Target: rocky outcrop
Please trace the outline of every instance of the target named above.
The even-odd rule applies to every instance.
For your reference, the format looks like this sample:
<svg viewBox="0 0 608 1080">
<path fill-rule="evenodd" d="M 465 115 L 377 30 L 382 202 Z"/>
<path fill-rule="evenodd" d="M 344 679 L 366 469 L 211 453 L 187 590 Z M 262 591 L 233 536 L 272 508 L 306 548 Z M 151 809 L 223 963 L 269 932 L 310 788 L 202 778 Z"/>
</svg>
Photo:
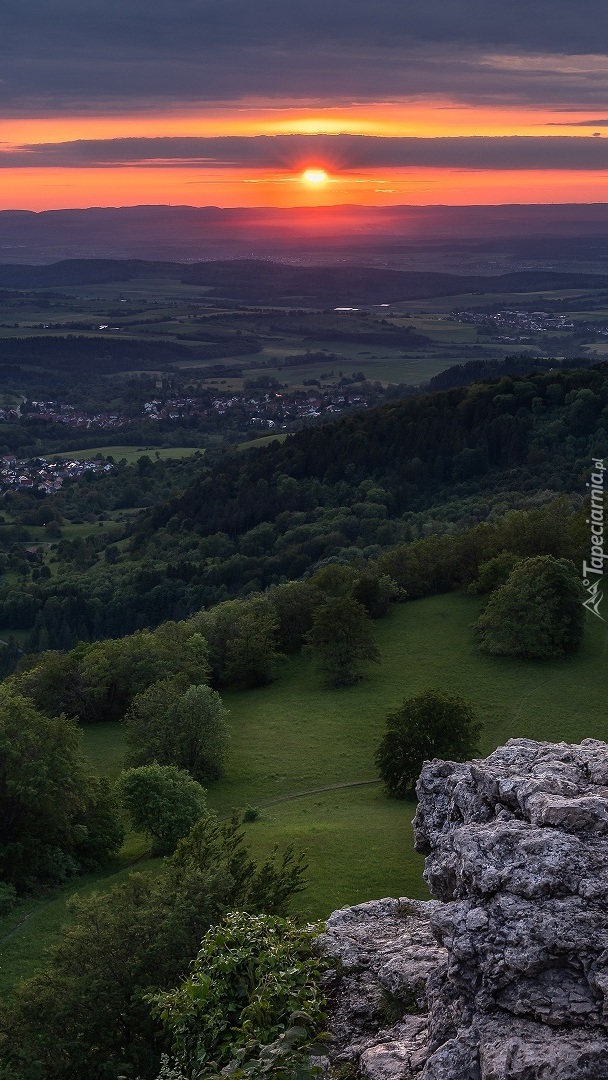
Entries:
<svg viewBox="0 0 608 1080">
<path fill-rule="evenodd" d="M 430 915 L 434 908 L 443 906 L 435 902 L 383 899 L 334 912 L 329 918 L 322 944 L 338 963 L 330 996 L 332 1000 L 331 1021 L 332 1042 L 331 1055 L 334 1065 L 358 1065 L 364 1077 L 389 1079 L 418 1074 L 427 1059 L 428 1036 L 426 983 L 445 958 L 445 951 L 437 942 L 430 926 Z"/>
<path fill-rule="evenodd" d="M 336 1064 L 352 1063 L 369 1080 L 608 1080 L 608 745 L 589 739 L 578 745 L 539 743 L 518 738 L 485 759 L 462 764 L 434 761 L 425 765 L 418 784 L 419 805 L 414 824 L 417 848 L 427 854 L 425 876 L 435 901 L 383 900 L 334 913 L 330 918 L 324 945 L 338 962 L 331 1022 L 333 1037 L 332 1058 Z"/>
</svg>

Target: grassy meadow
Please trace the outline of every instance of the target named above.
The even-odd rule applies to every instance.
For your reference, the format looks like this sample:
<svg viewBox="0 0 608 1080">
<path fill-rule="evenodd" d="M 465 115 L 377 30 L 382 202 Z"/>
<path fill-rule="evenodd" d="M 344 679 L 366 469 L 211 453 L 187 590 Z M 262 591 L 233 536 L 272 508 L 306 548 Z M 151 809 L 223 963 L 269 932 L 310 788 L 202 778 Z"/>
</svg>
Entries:
<svg viewBox="0 0 608 1080">
<path fill-rule="evenodd" d="M 424 351 L 405 355 L 403 349 L 384 346 L 360 346 L 349 343 L 343 348 L 349 355 L 340 363 L 328 360 L 291 366 L 276 365 L 263 370 L 264 374 L 294 389 L 304 387 L 304 380 L 319 378 L 319 373 L 342 370 L 347 375 L 360 370 L 371 381 L 377 381 L 387 385 L 391 383 L 404 383 L 415 385 L 425 382 L 451 365 L 462 362 L 462 357 L 455 348 L 454 355 L 448 355 L 443 351 L 437 353 Z M 311 352 L 327 347 L 328 342 L 320 340 L 310 343 Z M 253 368 L 242 372 L 246 378 L 259 375 L 259 371 Z M 338 342 L 335 347 L 339 352 L 342 347 Z M 322 381 L 333 383 L 335 378 Z"/>
<path fill-rule="evenodd" d="M 224 700 L 230 711 L 231 741 L 225 777 L 208 789 L 209 804 L 223 817 L 235 807 L 255 806 L 260 816 L 244 827 L 251 850 L 258 856 L 291 842 L 308 857 L 307 887 L 293 905 L 305 917 L 321 918 L 337 907 L 387 895 L 428 896 L 422 877 L 423 859 L 413 851 L 411 824 L 415 805 L 387 799 L 376 777 L 374 754 L 384 729 L 385 717 L 405 697 L 430 687 L 460 694 L 473 704 L 484 724 L 480 753 L 484 755 L 513 736 L 580 742 L 584 737 L 608 738 L 608 723 L 605 704 L 608 688 L 606 657 L 608 639 L 605 625 L 590 615 L 585 640 L 579 654 L 563 662 L 531 663 L 484 657 L 476 651 L 472 627 L 481 603 L 477 599 L 452 593 L 400 605 L 374 625 L 383 660 L 358 686 L 337 690 L 324 689 L 305 656 L 283 661 L 275 684 L 254 691 L 225 693 Z M 66 915 L 65 899 L 74 888 L 72 884 L 48 900 L 28 901 L 0 925 L 0 990 L 5 989 L 21 974 L 31 972 L 40 962 L 41 948 L 53 942 Z M 97 725 L 84 730 L 84 748 L 97 770 L 114 778 L 120 770 L 125 744 L 120 725 Z M 111 875 L 87 878 L 78 892 L 109 885 L 125 872 L 130 861 L 146 858 L 144 838 L 131 834 Z"/>
<path fill-rule="evenodd" d="M 147 455 L 153 460 L 181 459 L 192 456 L 197 453 L 205 453 L 200 448 L 186 447 L 170 447 L 166 448 L 151 446 L 146 447 L 127 445 L 111 445 L 79 450 L 62 452 L 58 451 L 48 455 L 51 460 L 60 457 L 81 460 L 89 460 L 95 458 L 112 456 L 116 462 L 125 459 L 130 464 L 135 464 L 143 455 Z"/>
</svg>

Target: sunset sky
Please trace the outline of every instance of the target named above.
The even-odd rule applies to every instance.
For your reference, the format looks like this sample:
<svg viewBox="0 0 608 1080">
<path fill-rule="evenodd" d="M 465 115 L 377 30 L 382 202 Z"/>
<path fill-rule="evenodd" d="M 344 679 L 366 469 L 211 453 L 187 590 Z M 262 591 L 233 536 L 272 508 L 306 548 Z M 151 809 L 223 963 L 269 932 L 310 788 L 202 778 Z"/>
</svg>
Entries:
<svg viewBox="0 0 608 1080">
<path fill-rule="evenodd" d="M 355 203 L 369 204 L 605 202 L 608 194 L 608 51 L 608 8 L 603 0 L 369 0 L 57 0 L 2 0 L 0 15 L 0 209 L 32 209 L 160 203 L 231 206 Z"/>
</svg>

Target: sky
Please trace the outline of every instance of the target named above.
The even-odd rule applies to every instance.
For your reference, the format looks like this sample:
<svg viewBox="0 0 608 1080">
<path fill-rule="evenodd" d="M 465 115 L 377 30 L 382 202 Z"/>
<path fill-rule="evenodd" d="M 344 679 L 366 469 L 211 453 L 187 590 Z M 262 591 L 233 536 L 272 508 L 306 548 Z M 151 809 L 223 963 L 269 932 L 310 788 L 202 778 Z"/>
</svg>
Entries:
<svg viewBox="0 0 608 1080">
<path fill-rule="evenodd" d="M 3 0 L 0 9 L 0 209 L 47 209 L 151 203 L 229 206 L 289 206 L 346 203 L 375 205 L 606 202 L 608 191 L 608 4 L 601 0 Z"/>
</svg>

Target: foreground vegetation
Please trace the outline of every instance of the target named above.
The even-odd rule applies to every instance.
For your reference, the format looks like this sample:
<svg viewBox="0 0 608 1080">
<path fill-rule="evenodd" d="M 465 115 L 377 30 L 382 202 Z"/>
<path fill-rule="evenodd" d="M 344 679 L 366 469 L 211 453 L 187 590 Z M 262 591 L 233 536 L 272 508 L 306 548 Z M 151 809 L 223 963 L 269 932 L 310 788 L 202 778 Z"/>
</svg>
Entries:
<svg viewBox="0 0 608 1080">
<path fill-rule="evenodd" d="M 427 896 L 422 877 L 422 858 L 413 852 L 410 823 L 415 805 L 387 799 L 379 782 L 353 787 L 337 787 L 292 799 L 286 797 L 313 789 L 375 779 L 374 755 L 383 733 L 386 717 L 404 698 L 432 687 L 466 697 L 483 723 L 480 753 L 485 754 L 514 736 L 571 741 L 608 737 L 604 705 L 608 684 L 604 656 L 608 642 L 604 625 L 589 615 L 582 650 L 565 661 L 528 662 L 480 655 L 475 647 L 473 626 L 480 608 L 480 599 L 454 593 L 398 605 L 374 626 L 383 662 L 355 687 L 328 690 L 311 673 L 312 660 L 300 656 L 285 662 L 275 683 L 252 691 L 227 691 L 223 696 L 230 713 L 231 736 L 225 776 L 209 788 L 209 804 L 221 815 L 229 814 L 232 807 L 254 807 L 260 816 L 246 825 L 247 844 L 254 855 L 262 859 L 276 846 L 291 842 L 307 852 L 306 888 L 294 901 L 294 908 L 307 918 L 321 918 L 335 908 L 383 895 Z M 53 943 L 65 918 L 65 893 L 74 889 L 74 884 L 54 900 L 29 901 L 0 924 L 0 956 L 4 987 L 39 967 L 44 946 Z M 125 749 L 123 725 L 101 724 L 86 727 L 83 747 L 101 773 L 116 777 Z M 146 852 L 144 839 L 130 835 L 125 853 L 130 859 Z M 86 894 L 94 883 L 89 879 L 78 888 Z M 95 877 L 96 888 L 103 884 L 103 876 Z M 106 882 L 116 881 L 117 867 Z"/>
<path fill-rule="evenodd" d="M 284 915 L 290 897 L 300 889 L 302 861 L 288 850 L 258 865 L 249 856 L 235 821 L 221 826 L 209 815 L 202 817 L 155 876 L 134 874 L 107 893 L 73 901 L 74 920 L 43 972 L 19 986 L 0 1016 L 0 1067 L 4 1080 L 44 1080 L 51 1077 L 69 1079 L 86 1075 L 94 1080 L 123 1076 L 155 1077 L 164 1040 L 150 1008 L 150 994 L 175 987 L 197 949 L 203 934 L 231 911 L 246 910 L 252 914 Z"/>
</svg>

